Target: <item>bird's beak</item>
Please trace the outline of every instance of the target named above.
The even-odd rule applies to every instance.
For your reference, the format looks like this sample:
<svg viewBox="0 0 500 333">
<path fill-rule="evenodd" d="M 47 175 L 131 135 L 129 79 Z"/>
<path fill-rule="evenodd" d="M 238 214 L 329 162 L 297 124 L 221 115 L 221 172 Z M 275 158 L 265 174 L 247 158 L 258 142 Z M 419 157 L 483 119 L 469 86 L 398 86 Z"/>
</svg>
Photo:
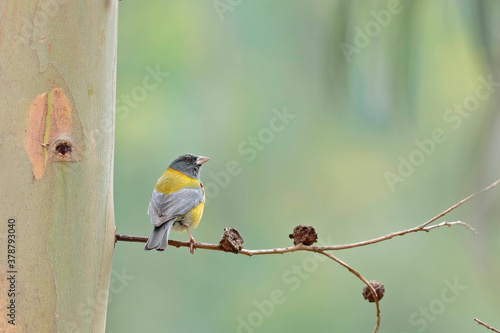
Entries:
<svg viewBox="0 0 500 333">
<path fill-rule="evenodd" d="M 203 156 L 199 156 L 196 161 L 197 166 L 198 165 L 201 165 L 205 163 L 210 160 L 210 158 Z"/>
</svg>

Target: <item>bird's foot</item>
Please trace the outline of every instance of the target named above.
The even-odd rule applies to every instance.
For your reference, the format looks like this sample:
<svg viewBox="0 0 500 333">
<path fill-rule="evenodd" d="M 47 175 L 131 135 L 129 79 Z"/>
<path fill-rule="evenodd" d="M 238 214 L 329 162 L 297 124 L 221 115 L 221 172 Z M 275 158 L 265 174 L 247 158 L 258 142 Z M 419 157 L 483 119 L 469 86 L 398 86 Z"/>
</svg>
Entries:
<svg viewBox="0 0 500 333">
<path fill-rule="evenodd" d="M 194 254 L 194 250 L 195 240 L 191 238 L 189 242 L 190 246 L 189 245 L 190 251 L 191 252 L 189 253 Z"/>
<path fill-rule="evenodd" d="M 194 239 L 189 231 L 189 229 L 187 229 L 190 239 L 189 242 L 190 253 L 193 254 L 194 254 L 195 247 L 194 246 L 196 242 L 195 239 Z"/>
</svg>

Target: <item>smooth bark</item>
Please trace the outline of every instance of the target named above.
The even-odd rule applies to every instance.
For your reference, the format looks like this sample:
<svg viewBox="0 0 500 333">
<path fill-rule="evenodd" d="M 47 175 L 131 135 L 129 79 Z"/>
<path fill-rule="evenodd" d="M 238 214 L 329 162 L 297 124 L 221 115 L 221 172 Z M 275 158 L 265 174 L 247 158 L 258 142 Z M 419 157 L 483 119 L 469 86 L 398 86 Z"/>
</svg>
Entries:
<svg viewBox="0 0 500 333">
<path fill-rule="evenodd" d="M 62 0 L 46 0 L 36 1 L 0 0 L 0 332 L 104 332 L 115 230 L 113 210 L 113 162 L 117 24 L 118 1 Z M 10 305 L 13 299 L 15 304 L 15 326 L 9 323 Z M 9 244 L 15 261 L 13 267 L 8 260 Z M 13 285 L 15 296 L 8 296 Z"/>
</svg>

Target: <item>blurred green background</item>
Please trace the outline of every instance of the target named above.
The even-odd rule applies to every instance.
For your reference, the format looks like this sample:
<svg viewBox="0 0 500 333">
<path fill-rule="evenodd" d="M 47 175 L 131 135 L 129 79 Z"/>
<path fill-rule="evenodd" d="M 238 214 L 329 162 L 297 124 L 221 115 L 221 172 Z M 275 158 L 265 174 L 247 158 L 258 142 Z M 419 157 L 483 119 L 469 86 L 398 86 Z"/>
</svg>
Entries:
<svg viewBox="0 0 500 333">
<path fill-rule="evenodd" d="M 154 0 L 146 2 L 120 1 L 115 167 L 115 203 L 117 232 L 125 234 L 148 236 L 152 228 L 146 211 L 153 186 L 168 164 L 178 155 L 188 152 L 212 157 L 201 171 L 208 199 L 203 220 L 193 234 L 197 241 L 217 243 L 225 226 L 238 228 L 248 249 L 290 246 L 289 234 L 297 224 L 313 224 L 323 244 L 341 244 L 365 240 L 418 225 L 499 177 L 500 117 L 498 111 L 500 92 L 500 1 L 362 1 L 222 0 L 218 1 Z M 303 252 L 275 256 L 249 257 L 199 250 L 192 256 L 187 249 L 168 248 L 164 253 L 143 251 L 143 244 L 121 242 L 116 244 L 107 321 L 107 332 L 371 332 L 375 322 L 375 307 L 360 296 L 364 284 L 337 264 Z M 463 220 L 477 228 L 478 236 L 461 227 L 436 229 L 430 233 L 411 234 L 374 245 L 333 253 L 367 277 L 385 283 L 386 294 L 381 302 L 382 320 L 380 332 L 485 332 L 472 320 L 474 316 L 500 327 L 499 307 L 500 187 L 471 201 L 437 222 Z M 223 174 L 237 163 L 239 173 L 227 177 Z M 187 241 L 187 233 L 172 233 L 172 239 Z"/>
</svg>

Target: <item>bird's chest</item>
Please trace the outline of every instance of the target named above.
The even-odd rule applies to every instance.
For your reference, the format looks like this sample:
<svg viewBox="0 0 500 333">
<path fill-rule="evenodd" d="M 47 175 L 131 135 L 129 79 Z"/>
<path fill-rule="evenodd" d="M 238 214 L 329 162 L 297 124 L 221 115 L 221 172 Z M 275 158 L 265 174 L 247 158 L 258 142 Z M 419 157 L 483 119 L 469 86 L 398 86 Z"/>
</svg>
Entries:
<svg viewBox="0 0 500 333">
<path fill-rule="evenodd" d="M 157 182 L 155 189 L 160 192 L 166 195 L 175 192 L 184 188 L 196 188 L 200 186 L 200 181 L 193 178 L 189 177 L 178 171 L 168 168 L 160 178 Z"/>
</svg>

